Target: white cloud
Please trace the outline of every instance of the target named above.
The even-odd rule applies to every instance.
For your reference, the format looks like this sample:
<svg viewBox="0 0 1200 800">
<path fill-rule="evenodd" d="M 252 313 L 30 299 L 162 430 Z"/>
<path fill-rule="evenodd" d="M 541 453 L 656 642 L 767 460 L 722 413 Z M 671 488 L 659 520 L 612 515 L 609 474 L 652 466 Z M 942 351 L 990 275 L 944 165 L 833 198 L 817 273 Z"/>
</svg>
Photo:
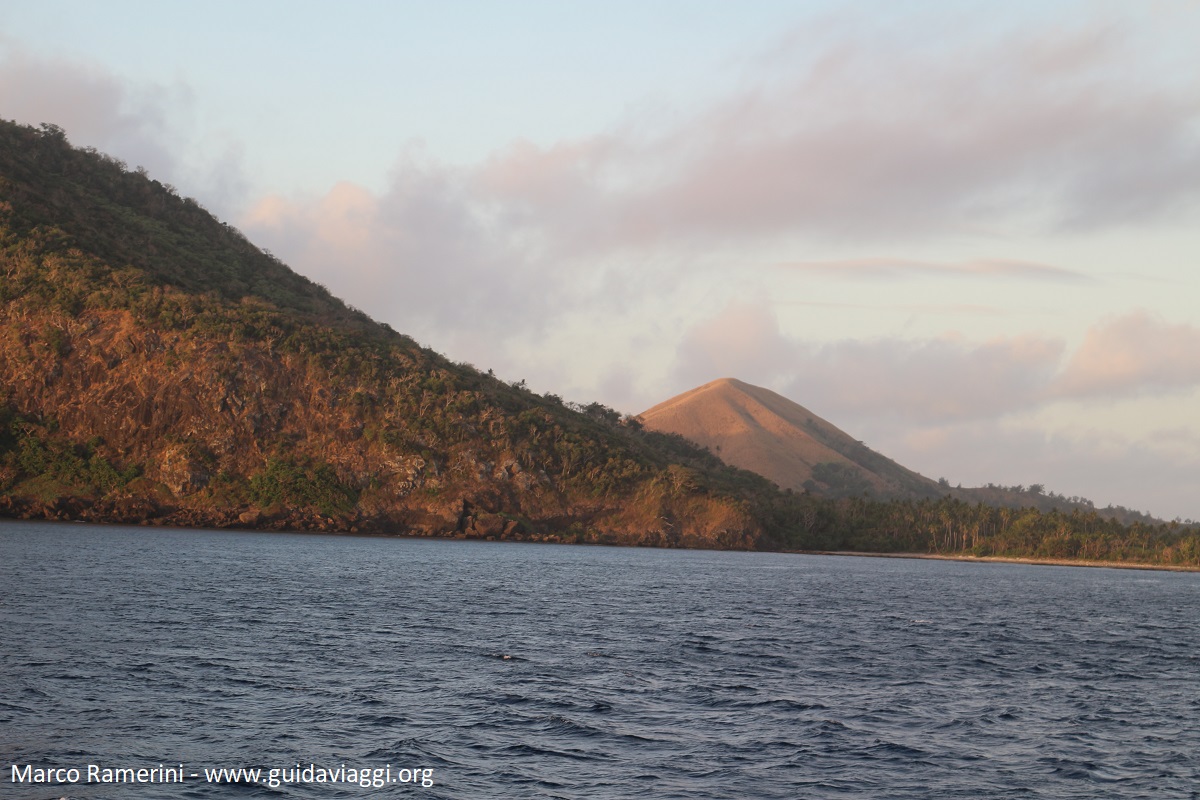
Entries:
<svg viewBox="0 0 1200 800">
<path fill-rule="evenodd" d="M 1145 310 L 1107 320 L 1089 329 L 1080 347 L 1073 354 L 1052 390 L 1055 395 L 1067 397 L 1104 395 L 1114 396 L 1189 389 L 1200 384 L 1200 328 L 1183 324 L 1170 324 Z"/>
<path fill-rule="evenodd" d="M 903 35 L 874 38 L 850 35 L 833 43 L 796 36 L 788 46 L 817 52 L 787 78 L 758 81 L 666 130 L 636 124 L 608 137 L 544 148 L 526 144 L 495 155 L 486 168 L 491 201 L 522 212 L 522 218 L 580 249 L 639 246 L 661 242 L 804 235 L 840 239 L 902 239 L 1017 226 L 1087 228 L 1120 225 L 1177 214 L 1200 198 L 1200 94 L 1194 80 L 1170 83 L 1147 71 L 1132 36 L 1112 25 L 1081 26 L 1042 32 L 1027 31 L 920 49 Z"/>
<path fill-rule="evenodd" d="M 1007 278 L 1070 283 L 1077 282 L 1091 282 L 1091 278 L 1079 272 L 1047 264 L 1009 259 L 980 259 L 955 263 L 937 262 L 902 258 L 869 257 L 861 258 L 819 261 L 799 261 L 780 264 L 782 268 L 809 273 L 868 280 L 899 279 L 910 277 L 976 277 Z"/>
<path fill-rule="evenodd" d="M 689 330 L 679 345 L 676 385 L 684 388 L 728 375 L 775 388 L 821 414 L 844 420 L 888 420 L 927 424 L 973 419 L 995 419 L 1061 402 L 1111 402 L 1132 395 L 1191 390 L 1200 385 L 1200 328 L 1166 322 L 1141 310 L 1103 321 L 1089 329 L 1081 344 L 1070 352 L 1062 339 L 1022 334 L 975 342 L 953 334 L 917 340 L 889 338 L 809 342 L 784 337 L 768 304 L 738 303 Z"/>
<path fill-rule="evenodd" d="M 679 384 L 696 385 L 725 375 L 776 388 L 825 417 L 846 420 L 879 419 L 926 421 L 995 417 L 1037 404 L 1056 372 L 1063 350 L 1063 342 L 1023 335 L 974 344 L 953 336 L 916 341 L 895 339 L 851 340 L 817 343 L 789 339 L 781 334 L 776 320 L 767 306 L 736 304 L 690 331 L 679 348 Z"/>
</svg>

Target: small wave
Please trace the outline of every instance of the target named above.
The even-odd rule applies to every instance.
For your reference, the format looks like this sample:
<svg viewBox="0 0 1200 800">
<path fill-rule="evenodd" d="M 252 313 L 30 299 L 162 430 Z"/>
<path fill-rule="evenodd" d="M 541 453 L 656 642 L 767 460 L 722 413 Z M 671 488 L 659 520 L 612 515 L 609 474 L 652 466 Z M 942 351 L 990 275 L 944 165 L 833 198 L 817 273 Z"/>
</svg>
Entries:
<svg viewBox="0 0 1200 800">
<path fill-rule="evenodd" d="M 774 698 L 770 699 L 749 703 L 747 707 L 758 708 L 764 707 L 771 708 L 775 708 L 798 711 L 819 711 L 828 710 L 829 707 L 819 702 L 808 702 L 784 698 Z"/>
<path fill-rule="evenodd" d="M 611 759 L 601 755 L 574 749 L 562 749 L 544 748 L 529 744 L 519 744 L 502 748 L 498 754 L 505 756 L 528 756 L 537 757 L 546 756 L 570 759 L 580 761 L 603 761 Z"/>
</svg>

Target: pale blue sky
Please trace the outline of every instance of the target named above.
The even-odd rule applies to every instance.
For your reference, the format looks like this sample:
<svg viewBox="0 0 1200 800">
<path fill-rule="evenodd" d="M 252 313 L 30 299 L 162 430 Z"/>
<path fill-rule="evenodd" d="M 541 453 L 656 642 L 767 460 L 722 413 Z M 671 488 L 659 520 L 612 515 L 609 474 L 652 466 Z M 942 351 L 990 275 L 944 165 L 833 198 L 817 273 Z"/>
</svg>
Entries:
<svg viewBox="0 0 1200 800">
<path fill-rule="evenodd" d="M 757 1 L 735 12 L 724 2 L 601 3 L 255 2 L 47 2 L 0 8 L 0 20 L 11 41 L 39 53 L 91 61 L 135 84 L 186 85 L 193 110 L 208 126 L 236 131 L 239 139 L 255 143 L 267 164 L 254 167 L 270 186 L 303 189 L 342 178 L 382 185 L 381 169 L 407 141 L 420 140 L 438 157 L 452 162 L 477 161 L 517 137 L 546 142 L 589 135 L 613 124 L 631 108 L 646 104 L 696 102 L 730 77 L 726 74 L 797 20 L 821 13 L 820 5 Z"/>
<path fill-rule="evenodd" d="M 1195 2 L 882 3 L 754 2 L 526 3 L 64 2 L 0 3 L 0 116 L 28 123 L 55 122 L 78 144 L 99 147 L 168 180 L 335 293 L 450 356 L 576 400 L 597 399 L 633 413 L 709 379 L 730 375 L 780 391 L 913 469 L 957 483 L 1044 483 L 1051 489 L 1173 516 L 1200 517 L 1194 488 L 1200 484 L 1200 224 L 1200 5 Z"/>
</svg>

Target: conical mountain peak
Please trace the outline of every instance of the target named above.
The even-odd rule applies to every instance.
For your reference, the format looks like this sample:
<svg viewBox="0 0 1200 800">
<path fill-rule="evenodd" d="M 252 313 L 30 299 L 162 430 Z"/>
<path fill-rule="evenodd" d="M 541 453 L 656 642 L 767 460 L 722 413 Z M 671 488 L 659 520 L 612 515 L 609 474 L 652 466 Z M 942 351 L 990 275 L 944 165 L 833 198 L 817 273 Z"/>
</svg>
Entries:
<svg viewBox="0 0 1200 800">
<path fill-rule="evenodd" d="M 656 405 L 639 415 L 643 425 L 652 430 L 677 434 L 708 448 L 728 464 L 763 475 L 784 488 L 836 494 L 857 494 L 861 492 L 892 496 L 930 496 L 939 494 L 934 483 L 866 447 L 861 442 L 799 404 L 765 388 L 727 377 L 715 380 Z"/>
</svg>

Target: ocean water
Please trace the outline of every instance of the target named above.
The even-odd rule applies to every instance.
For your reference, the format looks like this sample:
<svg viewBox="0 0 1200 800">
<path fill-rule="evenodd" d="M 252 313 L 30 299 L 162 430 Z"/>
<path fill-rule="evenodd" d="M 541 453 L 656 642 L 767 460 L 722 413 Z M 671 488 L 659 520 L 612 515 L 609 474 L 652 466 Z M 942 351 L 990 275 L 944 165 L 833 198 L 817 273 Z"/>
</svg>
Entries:
<svg viewBox="0 0 1200 800">
<path fill-rule="evenodd" d="M 1200 574 L 776 554 L 679 551 L 1 522 L 0 550 L 0 798 L 367 798 L 1200 798 Z"/>
</svg>

